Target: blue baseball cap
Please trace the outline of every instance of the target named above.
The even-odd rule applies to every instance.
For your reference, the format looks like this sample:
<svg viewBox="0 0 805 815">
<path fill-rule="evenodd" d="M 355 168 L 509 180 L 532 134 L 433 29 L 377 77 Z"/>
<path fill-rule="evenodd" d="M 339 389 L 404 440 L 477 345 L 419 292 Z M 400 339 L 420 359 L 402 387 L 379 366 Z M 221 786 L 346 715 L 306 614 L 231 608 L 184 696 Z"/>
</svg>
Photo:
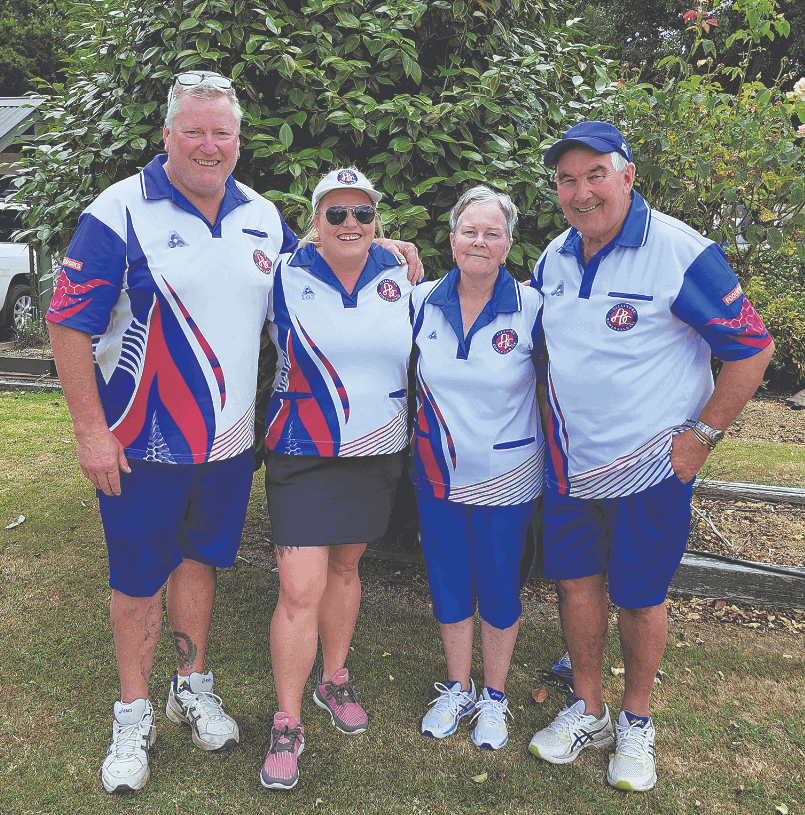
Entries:
<svg viewBox="0 0 805 815">
<path fill-rule="evenodd" d="M 557 142 L 549 148 L 544 157 L 544 164 L 548 166 L 555 165 L 564 149 L 573 144 L 579 144 L 600 153 L 619 152 L 628 162 L 632 162 L 632 156 L 631 151 L 620 131 L 614 126 L 605 122 L 591 121 L 586 121 L 573 126 L 567 130 L 563 139 Z"/>
</svg>

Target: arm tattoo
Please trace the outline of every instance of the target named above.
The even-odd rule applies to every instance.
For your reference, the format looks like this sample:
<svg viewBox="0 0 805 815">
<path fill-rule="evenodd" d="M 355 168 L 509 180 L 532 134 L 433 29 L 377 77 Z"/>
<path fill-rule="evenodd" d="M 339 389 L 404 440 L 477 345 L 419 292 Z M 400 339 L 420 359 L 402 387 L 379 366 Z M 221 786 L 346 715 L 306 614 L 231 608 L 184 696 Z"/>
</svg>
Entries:
<svg viewBox="0 0 805 815">
<path fill-rule="evenodd" d="M 178 665 L 182 672 L 194 664 L 197 656 L 197 647 L 186 633 L 179 632 L 173 632 L 174 641 Z"/>
</svg>

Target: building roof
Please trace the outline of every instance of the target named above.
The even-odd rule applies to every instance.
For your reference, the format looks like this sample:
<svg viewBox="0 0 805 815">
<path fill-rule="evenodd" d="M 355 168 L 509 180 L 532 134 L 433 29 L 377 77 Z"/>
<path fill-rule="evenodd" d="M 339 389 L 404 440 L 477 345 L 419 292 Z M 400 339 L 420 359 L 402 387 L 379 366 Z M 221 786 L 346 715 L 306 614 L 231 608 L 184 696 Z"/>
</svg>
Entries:
<svg viewBox="0 0 805 815">
<path fill-rule="evenodd" d="M 18 139 L 31 124 L 38 120 L 39 116 L 38 108 L 46 101 L 45 97 L 29 96 L 25 97 L 0 97 L 0 152 Z"/>
</svg>

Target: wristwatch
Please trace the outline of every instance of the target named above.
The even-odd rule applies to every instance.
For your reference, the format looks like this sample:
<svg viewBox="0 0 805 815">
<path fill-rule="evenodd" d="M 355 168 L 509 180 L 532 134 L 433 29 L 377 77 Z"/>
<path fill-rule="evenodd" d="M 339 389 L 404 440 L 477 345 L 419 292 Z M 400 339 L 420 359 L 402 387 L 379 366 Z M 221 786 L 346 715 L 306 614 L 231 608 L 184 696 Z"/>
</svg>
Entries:
<svg viewBox="0 0 805 815">
<path fill-rule="evenodd" d="M 724 438 L 725 434 L 724 430 L 718 430 L 713 428 L 698 419 L 691 429 L 700 442 L 711 450 Z"/>
</svg>

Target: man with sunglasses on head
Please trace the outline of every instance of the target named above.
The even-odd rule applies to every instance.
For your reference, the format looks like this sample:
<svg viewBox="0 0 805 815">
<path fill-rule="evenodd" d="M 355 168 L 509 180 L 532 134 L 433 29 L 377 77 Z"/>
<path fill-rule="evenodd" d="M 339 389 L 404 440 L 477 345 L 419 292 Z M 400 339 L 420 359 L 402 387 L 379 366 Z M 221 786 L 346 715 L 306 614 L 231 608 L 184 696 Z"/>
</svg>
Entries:
<svg viewBox="0 0 805 815">
<path fill-rule="evenodd" d="M 167 582 L 167 612 L 175 645 L 177 669 L 169 687 L 166 714 L 173 723 L 189 725 L 193 744 L 206 752 L 237 745 L 240 731 L 213 690 L 213 674 L 203 668 L 216 586 L 216 568 L 234 564 L 244 523 L 253 472 L 254 413 L 259 341 L 278 254 L 292 250 L 298 242 L 273 203 L 231 178 L 238 158 L 241 111 L 231 80 L 216 73 L 190 72 L 177 75 L 170 92 L 163 136 L 166 153 L 156 157 L 138 174 L 108 188 L 83 212 L 67 253 L 47 318 L 60 379 L 72 417 L 82 473 L 97 488 L 108 553 L 112 593 L 110 611 L 122 694 L 114 706 L 113 739 L 102 767 L 102 781 L 108 793 L 142 789 L 149 779 L 148 751 L 156 739 L 155 716 L 149 697 L 149 681 L 162 624 L 162 588 Z"/>
</svg>

